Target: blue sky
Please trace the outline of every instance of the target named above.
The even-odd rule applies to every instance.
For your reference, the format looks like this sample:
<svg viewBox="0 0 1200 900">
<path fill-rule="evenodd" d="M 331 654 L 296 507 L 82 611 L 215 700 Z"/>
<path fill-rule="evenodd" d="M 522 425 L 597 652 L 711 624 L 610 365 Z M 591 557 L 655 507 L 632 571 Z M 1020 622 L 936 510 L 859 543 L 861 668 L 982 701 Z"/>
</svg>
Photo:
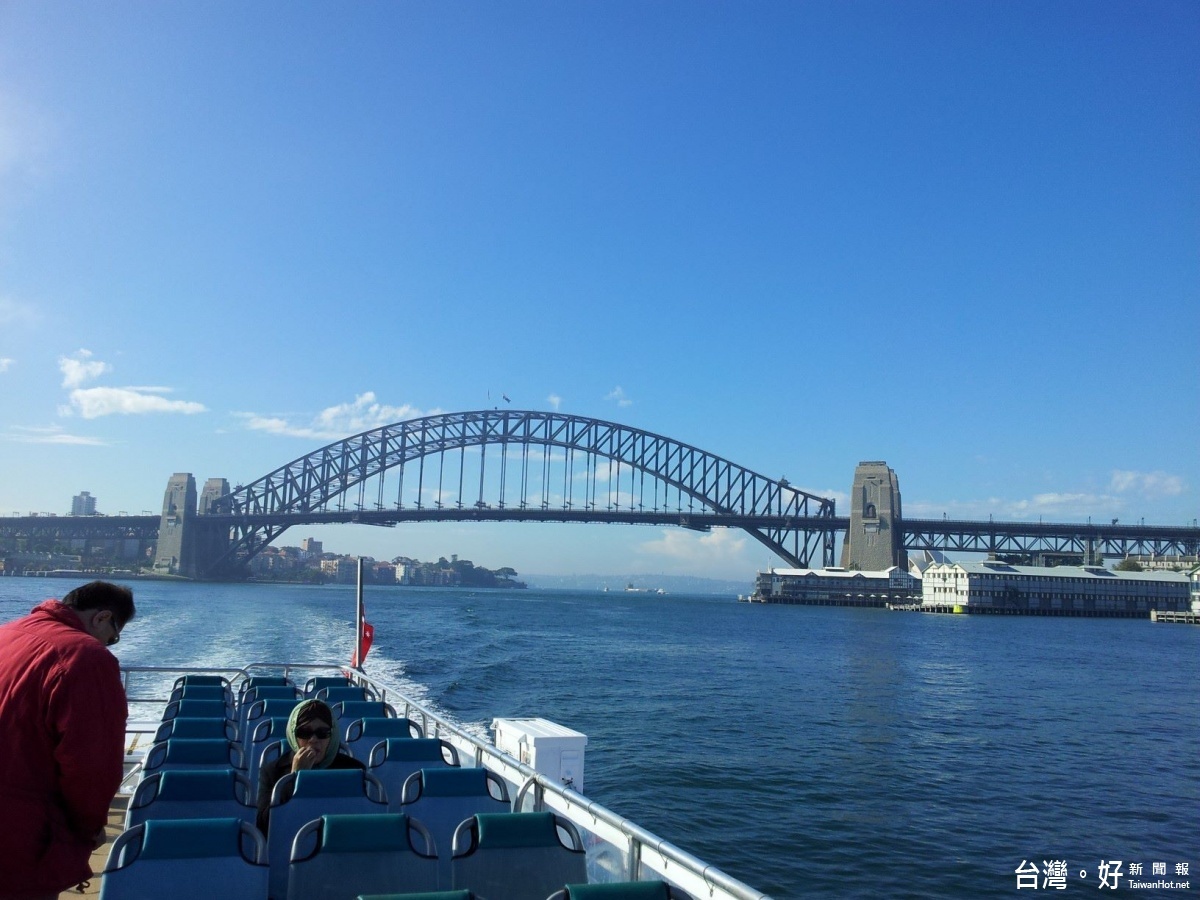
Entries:
<svg viewBox="0 0 1200 900">
<path fill-rule="evenodd" d="M 72 494 L 89 489 L 104 512 L 156 510 L 171 472 L 247 482 L 340 436 L 423 413 L 488 408 L 506 393 L 515 408 L 558 409 L 660 432 L 843 502 L 859 459 L 884 459 L 897 470 L 908 515 L 1189 523 L 1200 514 L 1200 6 L 1190 2 L 754 2 L 86 4 L 8 0 L 0 14 L 0 512 L 68 511 Z M 444 524 L 386 530 L 348 526 L 285 534 L 289 544 L 312 532 L 335 551 L 434 558 L 452 553 L 530 573 L 678 572 L 746 579 L 770 560 L 746 535 L 606 526 Z"/>
</svg>

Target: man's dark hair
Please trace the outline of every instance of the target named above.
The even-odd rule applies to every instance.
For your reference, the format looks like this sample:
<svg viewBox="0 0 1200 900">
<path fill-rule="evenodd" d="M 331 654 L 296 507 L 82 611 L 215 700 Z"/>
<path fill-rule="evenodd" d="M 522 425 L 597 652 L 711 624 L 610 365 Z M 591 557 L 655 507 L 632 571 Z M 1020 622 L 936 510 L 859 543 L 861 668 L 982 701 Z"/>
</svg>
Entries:
<svg viewBox="0 0 1200 900">
<path fill-rule="evenodd" d="M 119 627 L 123 628 L 136 614 L 132 591 L 128 588 L 111 583 L 97 580 L 73 589 L 63 597 L 62 604 L 79 611 L 101 609 L 111 611 L 118 622 Z"/>
</svg>

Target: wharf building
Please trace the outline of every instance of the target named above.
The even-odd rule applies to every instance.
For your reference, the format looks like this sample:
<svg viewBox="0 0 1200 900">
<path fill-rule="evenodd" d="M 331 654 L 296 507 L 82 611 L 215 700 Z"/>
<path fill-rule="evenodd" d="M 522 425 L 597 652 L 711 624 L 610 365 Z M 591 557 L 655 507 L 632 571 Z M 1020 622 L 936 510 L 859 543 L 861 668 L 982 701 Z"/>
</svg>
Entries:
<svg viewBox="0 0 1200 900">
<path fill-rule="evenodd" d="M 890 603 L 913 603 L 922 596 L 921 579 L 895 565 L 882 570 L 850 570 L 840 567 L 820 569 L 772 569 L 757 575 L 754 592 L 749 598 L 750 602 L 802 605 L 883 607 Z"/>
<path fill-rule="evenodd" d="M 923 574 L 921 607 L 923 611 L 1030 615 L 1088 616 L 1148 618 L 1151 610 L 1184 612 L 1190 610 L 1190 579 L 1186 574 L 1174 572 L 1137 572 L 1117 571 L 1098 566 L 1061 566 L 1050 568 L 1019 565 L 989 560 L 978 562 L 957 562 L 930 565 Z"/>
</svg>

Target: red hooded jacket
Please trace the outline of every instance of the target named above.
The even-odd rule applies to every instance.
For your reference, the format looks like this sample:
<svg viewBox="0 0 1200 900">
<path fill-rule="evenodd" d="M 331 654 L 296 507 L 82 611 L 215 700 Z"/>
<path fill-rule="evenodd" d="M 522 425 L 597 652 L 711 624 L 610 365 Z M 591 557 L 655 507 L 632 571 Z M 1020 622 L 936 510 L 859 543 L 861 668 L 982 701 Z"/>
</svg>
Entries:
<svg viewBox="0 0 1200 900">
<path fill-rule="evenodd" d="M 85 630 L 74 611 L 51 599 L 40 604 L 27 616 L 0 627 L 0 809 L 4 810 L 7 832 L 0 858 L 0 891 L 49 893 L 64 890 L 91 877 L 89 859 L 95 834 L 106 824 L 108 809 L 123 777 L 124 736 L 128 710 L 117 659 Z"/>
</svg>

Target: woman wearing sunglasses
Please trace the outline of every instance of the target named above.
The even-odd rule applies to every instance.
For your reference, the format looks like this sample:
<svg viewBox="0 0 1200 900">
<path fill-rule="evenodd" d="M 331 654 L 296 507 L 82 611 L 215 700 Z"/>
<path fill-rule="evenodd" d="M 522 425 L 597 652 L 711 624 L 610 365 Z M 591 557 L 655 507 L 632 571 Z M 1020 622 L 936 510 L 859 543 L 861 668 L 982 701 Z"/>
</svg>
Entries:
<svg viewBox="0 0 1200 900">
<path fill-rule="evenodd" d="M 344 753 L 339 753 L 340 737 L 335 717 L 329 706 L 321 700 L 311 699 L 299 704 L 292 710 L 285 733 L 291 749 L 260 770 L 257 800 L 257 825 L 262 834 L 267 835 L 272 793 L 277 782 L 286 774 L 308 769 L 326 769 L 366 768 L 363 763 Z"/>
</svg>

